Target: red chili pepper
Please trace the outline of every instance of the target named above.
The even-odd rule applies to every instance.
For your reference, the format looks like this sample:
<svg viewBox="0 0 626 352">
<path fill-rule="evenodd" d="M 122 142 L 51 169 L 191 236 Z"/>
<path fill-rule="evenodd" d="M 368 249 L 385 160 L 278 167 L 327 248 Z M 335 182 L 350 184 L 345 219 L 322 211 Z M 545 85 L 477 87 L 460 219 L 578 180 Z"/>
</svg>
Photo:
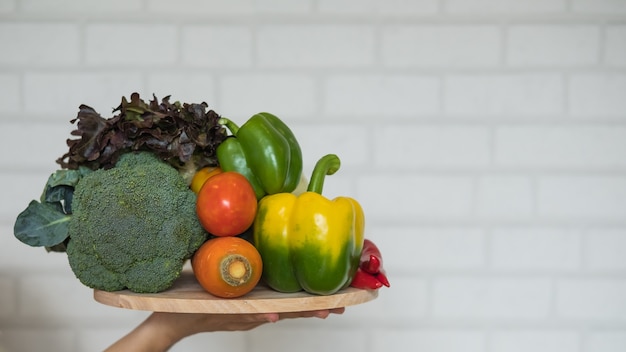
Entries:
<svg viewBox="0 0 626 352">
<path fill-rule="evenodd" d="M 384 270 L 382 266 L 382 256 L 377 246 L 371 241 L 365 238 L 363 249 L 361 255 L 359 268 L 357 270 L 351 284 L 352 287 L 367 289 L 377 289 L 383 286 L 390 287 L 390 284 L 387 278 Z"/>
<path fill-rule="evenodd" d="M 375 275 L 368 273 L 364 271 L 360 268 L 358 268 L 354 276 L 350 286 L 361 289 L 380 289 L 383 285 L 376 277 Z"/>
<path fill-rule="evenodd" d="M 376 273 L 376 277 L 384 286 L 389 287 L 390 287 L 390 284 L 387 278 L 385 273 L 382 271 L 380 271 L 377 275 Z"/>
<path fill-rule="evenodd" d="M 369 258 L 370 259 L 364 260 L 362 260 L 360 266 L 363 270 L 369 273 L 374 274 L 380 271 L 380 267 L 381 265 L 379 257 L 376 256 L 370 253 Z"/>
<path fill-rule="evenodd" d="M 377 274 L 382 266 L 382 256 L 377 246 L 369 239 L 364 239 L 363 249 L 361 255 L 360 267 L 365 271 L 372 274 Z"/>
</svg>

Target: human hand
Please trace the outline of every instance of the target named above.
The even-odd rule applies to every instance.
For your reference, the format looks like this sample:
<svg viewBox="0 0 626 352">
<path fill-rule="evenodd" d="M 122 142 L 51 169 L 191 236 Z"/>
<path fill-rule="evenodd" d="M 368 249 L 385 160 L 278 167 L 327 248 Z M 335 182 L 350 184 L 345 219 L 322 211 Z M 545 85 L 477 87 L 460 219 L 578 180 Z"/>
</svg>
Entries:
<svg viewBox="0 0 626 352">
<path fill-rule="evenodd" d="M 106 352 L 125 351 L 131 350 L 136 351 L 165 351 L 184 338 L 198 333 L 222 331 L 243 331 L 250 330 L 264 324 L 277 322 L 284 319 L 305 318 L 315 317 L 325 319 L 331 314 L 342 314 L 346 308 L 335 308 L 337 309 L 279 313 L 231 314 L 212 314 L 178 313 L 154 312 L 136 328 L 106 350 Z"/>
<path fill-rule="evenodd" d="M 148 319 L 156 326 L 160 326 L 167 327 L 168 330 L 184 337 L 203 332 L 228 331 L 246 331 L 267 323 L 273 323 L 284 319 L 305 318 L 313 317 L 325 319 L 331 314 L 342 314 L 346 308 L 336 308 L 338 309 L 279 313 L 230 314 L 206 314 L 184 313 L 174 313 L 154 312 Z"/>
</svg>

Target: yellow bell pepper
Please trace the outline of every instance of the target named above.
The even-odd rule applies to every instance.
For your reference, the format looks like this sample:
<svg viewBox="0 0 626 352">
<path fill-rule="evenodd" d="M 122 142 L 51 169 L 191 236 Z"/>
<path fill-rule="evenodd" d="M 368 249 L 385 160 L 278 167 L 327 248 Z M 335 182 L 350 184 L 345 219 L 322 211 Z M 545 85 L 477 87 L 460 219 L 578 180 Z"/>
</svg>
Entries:
<svg viewBox="0 0 626 352">
<path fill-rule="evenodd" d="M 325 176 L 334 174 L 339 168 L 340 160 L 336 155 L 330 154 L 320 159 L 316 165 L 307 191 L 298 196 L 290 193 L 280 193 L 263 197 L 260 202 L 253 229 L 254 243 L 260 253 L 264 263 L 263 278 L 270 287 L 281 292 L 293 292 L 304 290 L 310 293 L 322 295 L 332 294 L 349 285 L 358 267 L 364 240 L 364 216 L 362 208 L 356 200 L 348 197 L 340 197 L 330 200 L 321 195 Z"/>
</svg>

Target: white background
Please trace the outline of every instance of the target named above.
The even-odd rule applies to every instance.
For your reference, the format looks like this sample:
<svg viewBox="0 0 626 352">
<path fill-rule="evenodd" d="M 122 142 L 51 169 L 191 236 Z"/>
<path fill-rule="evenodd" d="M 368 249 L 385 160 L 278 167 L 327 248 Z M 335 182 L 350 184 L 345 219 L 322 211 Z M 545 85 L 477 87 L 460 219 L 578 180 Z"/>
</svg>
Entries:
<svg viewBox="0 0 626 352">
<path fill-rule="evenodd" d="M 13 220 L 31 199 L 38 198 L 48 175 L 56 169 L 55 159 L 63 154 L 78 106 L 84 102 L 108 118 L 121 99 L 136 91 L 144 97 L 172 95 L 173 100 L 208 103 L 216 112 L 240 122 L 259 111 L 274 112 L 293 128 L 304 151 L 306 174 L 320 156 L 332 152 L 342 157 L 342 169 L 326 181 L 326 196 L 348 195 L 360 201 L 366 213 L 366 236 L 380 244 L 392 286 L 371 303 L 348 308 L 344 315 L 321 320 L 285 321 L 244 333 L 216 333 L 193 336 L 177 345 L 173 351 L 283 351 L 572 352 L 614 352 L 626 349 L 626 0 L 313 0 L 0 0 L 0 351 L 100 351 L 141 321 L 148 313 L 113 308 L 93 302 L 91 290 L 76 281 L 64 256 L 21 244 L 13 236 Z"/>
</svg>

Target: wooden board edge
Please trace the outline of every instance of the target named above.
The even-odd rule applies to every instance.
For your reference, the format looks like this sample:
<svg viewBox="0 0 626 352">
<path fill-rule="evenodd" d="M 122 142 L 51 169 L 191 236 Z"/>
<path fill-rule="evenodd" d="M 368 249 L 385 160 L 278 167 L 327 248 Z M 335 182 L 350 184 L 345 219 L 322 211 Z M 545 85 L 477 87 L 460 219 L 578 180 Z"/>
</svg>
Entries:
<svg viewBox="0 0 626 352">
<path fill-rule="evenodd" d="M 143 295 L 122 291 L 108 292 L 94 289 L 94 298 L 97 302 L 114 307 L 126 309 L 149 311 L 189 313 L 234 314 L 263 313 L 277 313 L 301 311 L 330 309 L 358 305 L 376 299 L 378 295 L 378 290 L 365 290 L 349 288 L 332 295 L 323 296 L 311 295 L 304 293 L 296 295 L 276 293 L 276 298 L 246 298 L 246 296 L 234 299 L 224 299 L 211 296 L 211 299 L 193 299 L 172 297 L 171 295 L 163 296 L 156 294 Z M 284 298 L 279 297 L 284 294 Z"/>
</svg>

